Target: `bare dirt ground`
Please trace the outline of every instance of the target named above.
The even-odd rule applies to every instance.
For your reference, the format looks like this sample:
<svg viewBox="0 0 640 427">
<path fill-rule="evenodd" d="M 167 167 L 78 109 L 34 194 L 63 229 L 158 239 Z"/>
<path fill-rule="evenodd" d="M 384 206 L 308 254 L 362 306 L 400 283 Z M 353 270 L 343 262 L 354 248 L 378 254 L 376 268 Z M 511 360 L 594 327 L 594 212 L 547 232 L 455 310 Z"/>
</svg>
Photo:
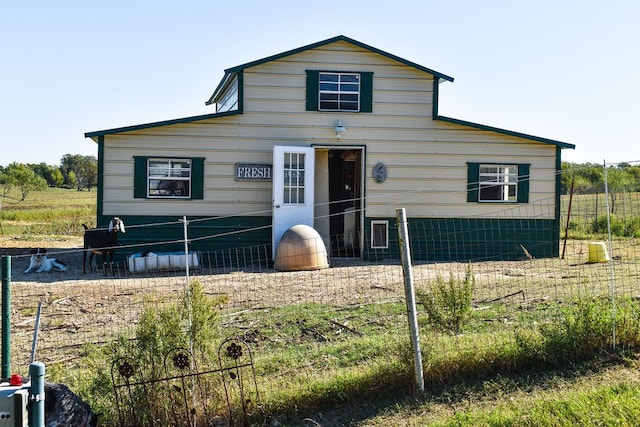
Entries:
<svg viewBox="0 0 640 427">
<path fill-rule="evenodd" d="M 53 240 L 26 240 L 1 237 L 0 242 L 0 255 L 11 255 L 12 352 L 14 360 L 25 361 L 31 347 L 36 319 L 37 307 L 41 305 L 41 321 L 39 329 L 38 353 L 45 363 L 54 363 L 74 358 L 84 343 L 105 343 L 117 332 L 129 329 L 136 324 L 144 304 L 174 302 L 185 293 L 185 271 L 167 271 L 131 273 L 122 262 L 116 266 L 115 274 L 103 275 L 103 271 L 83 274 L 82 238 L 61 238 Z M 343 305 L 364 303 L 400 298 L 402 294 L 401 268 L 396 264 L 375 266 L 359 261 L 338 259 L 331 268 L 319 271 L 277 272 L 267 267 L 232 269 L 204 266 L 206 255 L 203 255 L 202 266 L 190 271 L 203 285 L 208 296 L 225 296 L 225 303 L 221 308 L 225 322 L 236 325 L 242 322 L 243 313 L 279 306 L 309 302 Z M 29 265 L 30 250 L 38 247 L 47 249 L 48 256 L 62 261 L 69 267 L 67 272 L 35 273 L 23 273 Z"/>
<path fill-rule="evenodd" d="M 179 299 L 185 288 L 185 272 L 167 271 L 131 274 L 122 263 L 118 265 L 114 276 L 101 272 L 82 274 L 82 237 L 33 240 L 0 237 L 0 255 L 12 255 L 12 323 L 14 347 L 23 361 L 31 346 L 37 307 L 42 304 L 39 352 L 51 362 L 71 357 L 80 345 L 87 342 L 96 343 L 106 342 L 114 333 L 135 325 L 144 304 L 151 302 L 161 304 Z M 228 298 L 221 308 L 228 324 L 242 323 L 244 312 L 269 309 L 273 307 L 311 302 L 343 307 L 403 299 L 404 291 L 402 268 L 397 261 L 373 263 L 355 259 L 332 259 L 330 269 L 298 272 L 278 272 L 265 266 L 229 269 L 204 266 L 207 254 L 203 254 L 203 265 L 190 273 L 203 284 L 206 294 Z M 495 301 L 523 304 L 551 299 L 566 299 L 567 294 L 586 290 L 598 294 L 607 294 L 609 287 L 608 264 L 586 264 L 587 242 L 575 242 L 570 245 L 570 259 L 525 259 L 520 261 L 473 263 L 473 274 L 476 280 L 475 300 L 480 306 Z M 421 263 L 413 266 L 416 287 L 426 287 L 438 277 L 446 279 L 452 274 L 463 278 L 468 267 L 467 263 Z M 29 250 L 37 247 L 47 248 L 49 256 L 66 262 L 68 272 L 40 273 L 23 273 L 29 264 Z M 637 292 L 638 263 L 628 253 L 616 258 L 616 271 L 626 270 L 618 285 L 631 288 L 626 292 Z"/>
</svg>

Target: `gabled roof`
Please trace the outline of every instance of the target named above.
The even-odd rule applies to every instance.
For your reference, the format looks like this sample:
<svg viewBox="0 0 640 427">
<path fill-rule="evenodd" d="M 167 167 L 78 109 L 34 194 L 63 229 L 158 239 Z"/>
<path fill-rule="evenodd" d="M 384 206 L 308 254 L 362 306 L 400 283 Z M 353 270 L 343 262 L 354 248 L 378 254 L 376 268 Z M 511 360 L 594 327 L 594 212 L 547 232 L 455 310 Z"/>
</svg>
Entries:
<svg viewBox="0 0 640 427">
<path fill-rule="evenodd" d="M 341 35 L 298 48 L 233 67 L 225 70 L 225 75 L 209 99 L 206 103 L 208 105 L 213 104 L 221 92 L 237 73 L 239 73 L 248 68 L 286 57 L 292 55 L 341 41 L 349 43 L 369 51 L 383 56 L 432 75 L 438 79 L 453 82 L 454 78 L 444 74 L 376 48 L 345 36 Z"/>
<path fill-rule="evenodd" d="M 245 69 L 309 50 L 340 41 L 349 43 L 374 53 L 378 54 L 434 76 L 437 82 L 444 81 L 453 82 L 454 78 L 410 61 L 347 37 L 341 35 L 298 48 L 233 67 L 225 70 L 225 75 L 206 104 L 212 104 L 231 81 L 237 75 Z M 187 123 L 232 115 L 241 114 L 241 112 L 236 110 L 224 112 L 208 114 L 123 127 L 85 133 L 85 137 L 95 139 L 101 136 L 183 123 Z M 516 137 L 552 145 L 562 148 L 574 149 L 575 145 L 563 142 L 480 124 L 453 118 L 437 115 L 437 109 L 432 119 L 453 124 Z"/>
<path fill-rule="evenodd" d="M 575 145 L 559 141 L 531 135 L 499 128 L 462 120 L 438 115 L 433 119 L 453 124 L 464 126 L 486 131 L 494 132 L 502 134 L 539 142 L 554 145 L 561 148 L 575 149 Z"/>
<path fill-rule="evenodd" d="M 214 113 L 201 115 L 175 119 L 128 126 L 84 133 L 85 138 L 90 138 L 94 139 L 98 137 L 111 134 L 115 134 L 140 130 L 170 125 L 187 123 L 232 115 L 240 114 L 236 111 L 228 111 L 230 112 Z"/>
</svg>

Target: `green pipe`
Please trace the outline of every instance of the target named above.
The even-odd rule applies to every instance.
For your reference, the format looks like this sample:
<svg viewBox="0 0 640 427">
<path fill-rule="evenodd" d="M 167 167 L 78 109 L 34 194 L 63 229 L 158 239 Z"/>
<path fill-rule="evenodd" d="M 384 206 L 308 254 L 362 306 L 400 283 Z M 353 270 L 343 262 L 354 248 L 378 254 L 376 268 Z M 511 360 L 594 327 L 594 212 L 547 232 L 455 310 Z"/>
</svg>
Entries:
<svg viewBox="0 0 640 427">
<path fill-rule="evenodd" d="M 2 286 L 2 319 L 1 358 L 1 379 L 8 379 L 10 376 L 10 328 L 11 324 L 10 313 L 11 313 L 10 306 L 11 271 L 11 256 L 2 256 L 1 270 Z"/>
<path fill-rule="evenodd" d="M 29 394 L 29 416 L 28 414 L 29 427 L 45 427 L 45 392 L 44 388 L 45 382 L 45 367 L 43 363 L 39 362 L 34 362 L 29 366 L 29 371 L 31 383 Z"/>
</svg>

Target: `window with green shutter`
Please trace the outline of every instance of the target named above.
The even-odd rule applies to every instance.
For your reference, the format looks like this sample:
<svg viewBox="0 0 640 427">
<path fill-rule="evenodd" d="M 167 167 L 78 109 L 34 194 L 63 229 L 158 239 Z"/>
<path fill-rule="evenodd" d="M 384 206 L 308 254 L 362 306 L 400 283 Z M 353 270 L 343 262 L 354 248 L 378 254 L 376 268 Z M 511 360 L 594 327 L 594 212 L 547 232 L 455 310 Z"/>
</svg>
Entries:
<svg viewBox="0 0 640 427">
<path fill-rule="evenodd" d="M 163 199 L 203 199 L 204 168 L 204 158 L 174 158 L 134 156 L 134 198 Z"/>
<path fill-rule="evenodd" d="M 373 72 L 342 72 L 307 70 L 307 88 L 306 111 L 313 111 L 368 112 L 372 112 Z"/>
<path fill-rule="evenodd" d="M 530 179 L 529 174 L 530 164 L 504 164 L 476 163 L 468 162 L 468 168 L 467 191 L 467 201 L 472 202 L 498 202 L 527 203 L 529 199 L 529 183 Z"/>
</svg>

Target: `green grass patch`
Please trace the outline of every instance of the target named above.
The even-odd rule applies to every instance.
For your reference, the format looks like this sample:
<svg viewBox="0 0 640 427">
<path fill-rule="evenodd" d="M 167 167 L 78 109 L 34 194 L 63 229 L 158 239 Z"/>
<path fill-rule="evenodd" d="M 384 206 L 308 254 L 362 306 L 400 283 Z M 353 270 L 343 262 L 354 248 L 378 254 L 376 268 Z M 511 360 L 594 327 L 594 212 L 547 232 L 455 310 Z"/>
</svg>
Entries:
<svg viewBox="0 0 640 427">
<path fill-rule="evenodd" d="M 403 313 L 403 303 L 374 304 L 343 309 L 321 304 L 303 304 L 243 314 L 232 328 L 236 336 L 250 340 L 260 396 L 259 410 L 252 414 L 253 423 L 260 425 L 277 421 L 285 425 L 296 425 L 301 419 L 332 415 L 326 425 L 346 425 L 345 414 L 334 413 L 331 408 L 340 408 L 372 423 L 366 425 L 382 425 L 397 416 L 415 418 L 416 425 L 426 425 L 425 407 L 442 407 L 440 402 L 449 400 L 456 408 L 455 414 L 440 413 L 434 425 L 519 425 L 535 409 L 549 414 L 545 425 L 562 425 L 576 415 L 582 405 L 611 404 L 608 397 L 598 399 L 591 386 L 574 388 L 575 398 L 566 394 L 534 395 L 524 409 L 518 409 L 509 396 L 526 388 L 549 387 L 545 382 L 570 372 L 573 378 L 588 378 L 593 372 L 576 372 L 576 367 L 595 362 L 605 354 L 624 365 L 640 346 L 638 304 L 635 300 L 620 300 L 615 318 L 611 315 L 610 302 L 605 299 L 581 299 L 555 308 L 555 322 L 534 322 L 525 327 L 504 328 L 500 323 L 486 327 L 486 310 L 471 313 L 469 324 L 461 334 L 442 333 L 423 320 L 421 330 L 425 382 L 428 392 L 425 400 L 415 400 L 411 348 L 406 317 Z M 103 396 L 108 390 L 109 379 L 103 371 L 110 363 L 103 350 L 91 354 L 81 370 L 65 380 L 103 414 L 101 425 L 116 425 L 114 404 Z M 180 327 L 146 314 L 141 331 L 150 330 L 139 338 L 152 343 L 158 337 L 172 337 Z M 610 410 L 600 405 L 600 420 L 608 421 L 618 416 L 628 421 L 638 410 L 621 405 Z M 498 403 L 486 407 L 481 403 L 464 406 L 461 402 L 470 396 L 481 401 L 491 395 Z M 621 384 L 619 390 L 611 386 L 610 396 L 622 392 L 630 394 L 639 387 Z M 614 349 L 610 331 L 616 325 L 617 341 Z M 172 326 L 168 335 L 157 328 L 165 323 Z M 389 402 L 395 402 L 392 413 L 379 414 L 388 410 Z M 126 348 L 121 343 L 112 348 Z M 588 418 L 574 418 L 581 423 Z M 423 415 L 410 415 L 420 410 Z"/>
<path fill-rule="evenodd" d="M 48 190 L 31 193 L 25 201 L 16 204 L 6 197 L 0 197 L 2 201 L 2 209 L 0 209 L 0 221 L 4 235 L 24 238 L 61 235 L 66 236 L 80 236 L 83 231 L 82 224 L 95 225 L 96 213 L 96 192 L 78 191 L 70 189 L 50 188 Z"/>
</svg>

